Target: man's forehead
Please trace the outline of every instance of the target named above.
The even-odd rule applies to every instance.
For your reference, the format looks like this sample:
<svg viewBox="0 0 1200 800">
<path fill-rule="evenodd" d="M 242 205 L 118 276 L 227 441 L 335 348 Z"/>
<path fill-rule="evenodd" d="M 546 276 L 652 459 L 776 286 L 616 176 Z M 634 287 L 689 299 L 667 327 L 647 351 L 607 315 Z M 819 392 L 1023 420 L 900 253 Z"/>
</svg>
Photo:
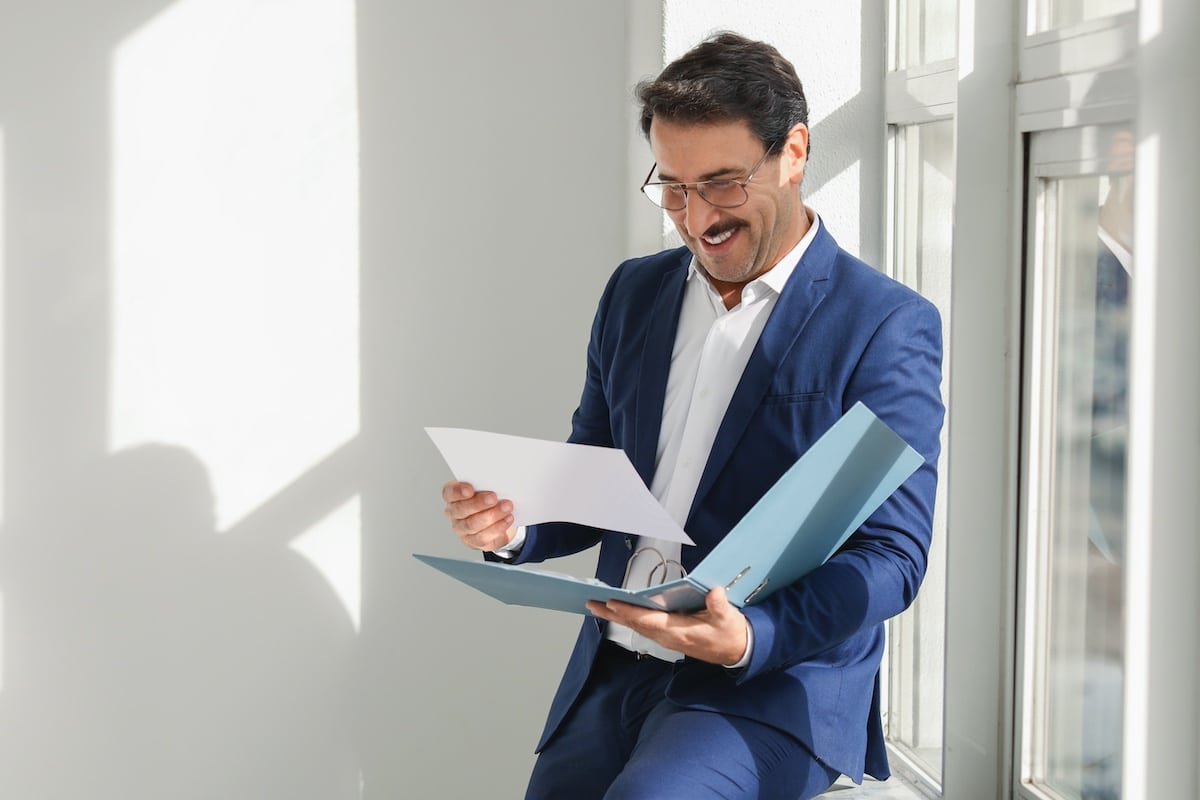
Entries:
<svg viewBox="0 0 1200 800">
<path fill-rule="evenodd" d="M 761 156 L 763 146 L 746 122 L 742 120 L 726 120 L 709 123 L 686 123 L 654 119 L 651 125 L 649 137 L 651 150 L 659 166 L 659 172 L 682 180 L 685 176 L 680 171 L 690 173 L 690 180 L 700 179 L 705 175 L 745 168 L 747 159 L 754 160 Z"/>
</svg>

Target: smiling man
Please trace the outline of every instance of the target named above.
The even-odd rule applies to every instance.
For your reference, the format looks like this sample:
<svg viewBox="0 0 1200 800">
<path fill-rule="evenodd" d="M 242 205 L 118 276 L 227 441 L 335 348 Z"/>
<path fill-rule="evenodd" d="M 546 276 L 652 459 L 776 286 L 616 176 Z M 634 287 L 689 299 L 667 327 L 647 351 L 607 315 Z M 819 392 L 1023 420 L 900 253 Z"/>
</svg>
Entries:
<svg viewBox="0 0 1200 800">
<path fill-rule="evenodd" d="M 643 125 L 656 162 L 640 190 L 671 218 L 686 247 L 626 262 L 615 271 L 599 303 L 588 348 L 585 386 L 572 422 L 571 441 L 624 449 L 654 494 L 696 542 L 694 547 L 559 523 L 513 529 L 512 501 L 460 482 L 447 483 L 442 494 L 453 530 L 467 546 L 511 563 L 535 562 L 600 545 L 596 576 L 609 584 L 642 587 L 672 579 L 701 560 L 799 456 L 858 401 L 864 403 L 926 458 L 922 467 L 821 567 L 761 601 L 736 609 L 717 588 L 701 613 L 672 615 L 616 602 L 591 604 L 548 716 L 527 798 L 812 798 L 827 789 L 839 775 L 888 777 L 877 686 L 885 620 L 911 604 L 924 575 L 930 539 L 943 408 L 940 396 L 941 328 L 934 306 L 840 249 L 815 212 L 803 205 L 800 190 L 810 150 L 805 95 L 794 69 L 774 48 L 730 33 L 708 39 L 638 87 Z"/>
<path fill-rule="evenodd" d="M 745 120 L 684 123 L 651 118 L 648 134 L 655 155 L 658 180 L 643 184 L 643 193 L 665 209 L 707 280 L 720 292 L 728 308 L 738 305 L 742 287 L 774 267 L 803 237 L 811 226 L 800 200 L 799 187 L 806 165 L 808 132 L 803 122 L 782 133 L 778 140 L 765 145 Z M 690 193 L 698 194 L 703 202 L 687 203 Z"/>
</svg>

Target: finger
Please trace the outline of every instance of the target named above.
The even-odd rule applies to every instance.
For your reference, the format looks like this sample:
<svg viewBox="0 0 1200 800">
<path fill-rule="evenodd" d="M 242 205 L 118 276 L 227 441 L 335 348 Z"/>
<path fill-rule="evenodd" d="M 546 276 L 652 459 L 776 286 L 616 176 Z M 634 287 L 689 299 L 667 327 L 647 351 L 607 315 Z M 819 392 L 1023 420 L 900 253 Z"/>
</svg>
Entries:
<svg viewBox="0 0 1200 800">
<path fill-rule="evenodd" d="M 513 506 L 511 501 L 501 499 L 493 492 L 478 492 L 468 499 L 449 503 L 445 509 L 445 513 L 452 521 L 465 520 L 479 514 L 492 512 L 511 513 Z"/>
<path fill-rule="evenodd" d="M 589 612 L 598 617 L 607 621 L 621 624 L 625 624 L 625 620 L 620 613 L 620 607 L 629 607 L 624 604 L 613 601 L 604 602 L 592 600 L 593 601 L 587 601 L 586 606 Z"/>
<path fill-rule="evenodd" d="M 616 620 L 644 635 L 665 629 L 669 623 L 671 617 L 668 613 L 614 600 L 610 600 L 606 605 L 609 611 Z"/>
<path fill-rule="evenodd" d="M 473 486 L 469 483 L 457 481 L 450 481 L 445 483 L 442 489 L 442 498 L 447 504 L 469 498 L 475 493 Z"/>
<path fill-rule="evenodd" d="M 636 612 L 645 610 L 638 606 L 612 601 L 605 603 L 598 601 L 588 601 L 586 605 L 587 610 L 595 616 L 612 623 L 621 624 L 642 635 L 651 635 L 651 629 L 641 624 Z"/>
<path fill-rule="evenodd" d="M 501 522 L 476 533 L 461 535 L 460 540 L 469 547 L 473 549 L 488 552 L 499 550 L 511 542 L 515 534 L 515 529 L 511 524 L 511 517 L 507 524 Z"/>
<path fill-rule="evenodd" d="M 513 523 L 512 504 L 506 502 L 460 519 L 452 519 L 452 528 L 460 535 L 477 534 L 499 523 L 503 523 L 505 527 Z"/>
<path fill-rule="evenodd" d="M 587 601 L 585 605 L 590 614 L 610 622 L 615 621 L 611 613 L 606 605 L 598 601 Z"/>
</svg>

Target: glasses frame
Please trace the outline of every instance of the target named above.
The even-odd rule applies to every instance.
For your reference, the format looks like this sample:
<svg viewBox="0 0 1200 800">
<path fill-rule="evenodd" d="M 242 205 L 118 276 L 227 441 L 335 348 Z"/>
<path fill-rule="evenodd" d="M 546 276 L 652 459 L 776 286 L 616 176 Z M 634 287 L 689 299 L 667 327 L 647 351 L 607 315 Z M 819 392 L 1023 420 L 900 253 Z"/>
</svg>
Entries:
<svg viewBox="0 0 1200 800">
<path fill-rule="evenodd" d="M 727 179 L 716 179 L 687 183 L 672 181 L 665 182 L 661 181 L 651 182 L 650 179 L 657 168 L 657 162 L 654 163 L 639 190 L 648 200 L 657 207 L 670 212 L 686 210 L 688 203 L 689 192 L 693 191 L 713 207 L 727 209 L 740 207 L 749 201 L 748 185 L 773 152 L 777 142 L 771 145 L 743 180 Z M 731 205 L 713 203 L 704 193 L 704 187 L 710 187 L 715 184 L 737 185 L 743 190 L 743 197 L 741 202 Z M 669 208 L 654 201 L 646 192 L 647 186 L 679 187 L 684 197 L 683 205 L 678 208 Z"/>
</svg>

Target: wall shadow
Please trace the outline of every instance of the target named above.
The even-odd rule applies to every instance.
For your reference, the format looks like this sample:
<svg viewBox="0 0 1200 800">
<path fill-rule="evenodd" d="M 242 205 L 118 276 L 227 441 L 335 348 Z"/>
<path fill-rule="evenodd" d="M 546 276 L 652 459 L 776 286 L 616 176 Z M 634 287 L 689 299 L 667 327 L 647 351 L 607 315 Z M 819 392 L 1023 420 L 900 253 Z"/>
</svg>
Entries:
<svg viewBox="0 0 1200 800">
<path fill-rule="evenodd" d="M 4 590 L 6 621 L 5 687 L 0 698 L 0 796 L 28 798 L 357 798 L 358 774 L 349 734 L 349 662 L 355 633 L 351 622 L 322 576 L 300 554 L 251 538 L 218 535 L 213 526 L 213 497 L 205 467 L 185 449 L 145 444 L 81 466 L 4 530 L 0 583 Z"/>
</svg>

